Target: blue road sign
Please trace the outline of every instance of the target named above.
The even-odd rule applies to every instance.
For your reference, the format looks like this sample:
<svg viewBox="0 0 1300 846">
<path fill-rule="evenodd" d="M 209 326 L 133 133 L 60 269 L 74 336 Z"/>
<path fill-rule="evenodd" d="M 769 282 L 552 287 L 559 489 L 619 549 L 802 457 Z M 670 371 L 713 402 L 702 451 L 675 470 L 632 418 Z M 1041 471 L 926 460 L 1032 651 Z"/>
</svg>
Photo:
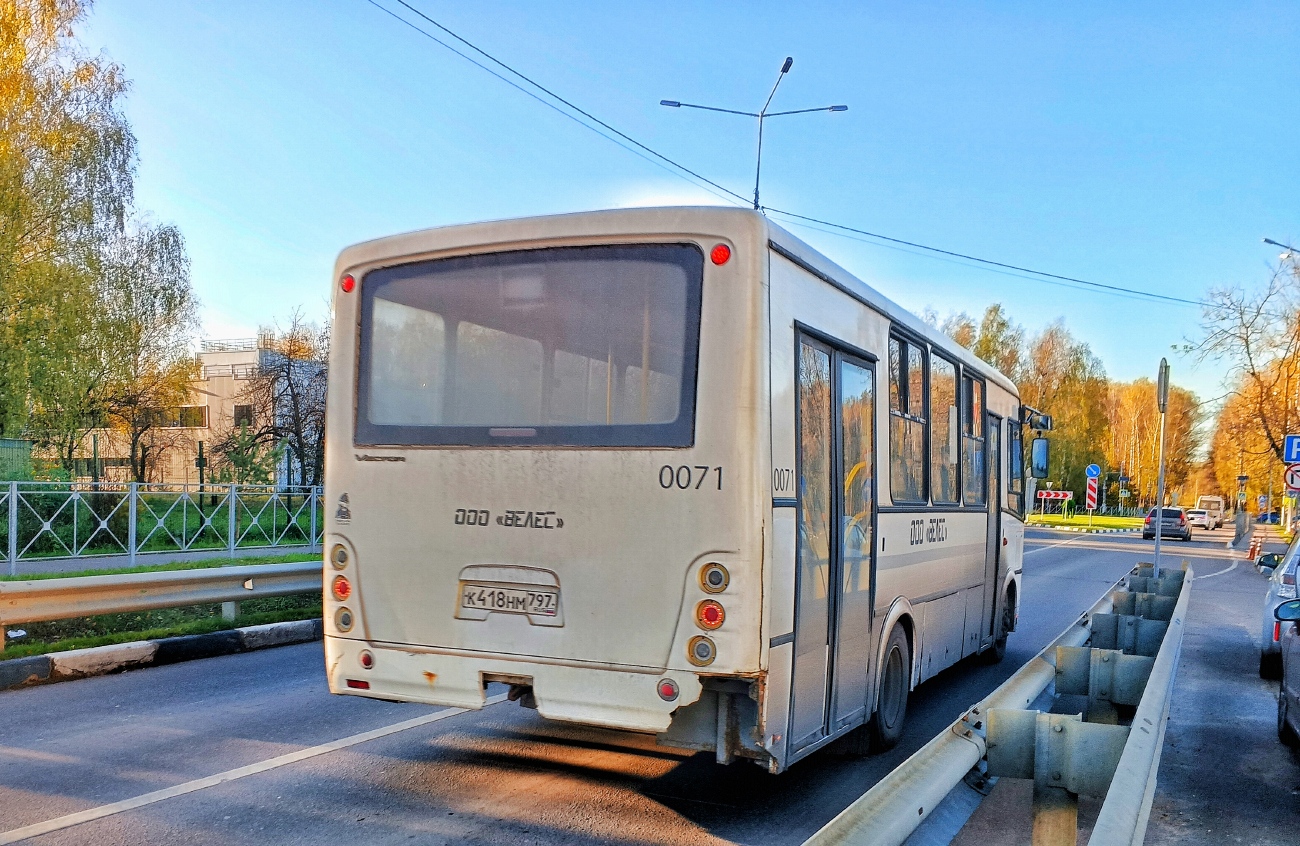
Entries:
<svg viewBox="0 0 1300 846">
<path fill-rule="evenodd" d="M 1300 462 L 1300 434 L 1289 434 L 1285 436 L 1283 461 L 1288 464 Z"/>
<path fill-rule="evenodd" d="M 1089 464 L 1085 470 L 1087 478 L 1096 478 L 1100 476 L 1101 471 L 1099 466 L 1095 464 Z"/>
</svg>

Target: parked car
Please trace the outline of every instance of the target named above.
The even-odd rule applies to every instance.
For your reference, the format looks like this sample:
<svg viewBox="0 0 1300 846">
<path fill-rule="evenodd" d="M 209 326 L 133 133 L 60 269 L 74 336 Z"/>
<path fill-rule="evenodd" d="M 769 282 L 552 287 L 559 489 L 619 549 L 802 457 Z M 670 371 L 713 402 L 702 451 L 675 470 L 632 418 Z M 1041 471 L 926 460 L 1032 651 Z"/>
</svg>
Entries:
<svg viewBox="0 0 1300 846">
<path fill-rule="evenodd" d="M 1256 522 L 1271 524 L 1279 524 L 1281 517 L 1280 511 L 1275 511 L 1268 513 L 1262 513 L 1256 518 Z"/>
<path fill-rule="evenodd" d="M 1169 537 L 1187 541 L 1191 541 L 1191 530 L 1186 514 L 1182 508 L 1172 507 L 1166 507 L 1161 509 L 1153 508 L 1145 518 L 1142 538 L 1147 539 L 1152 539 L 1158 530 L 1162 538 Z"/>
<path fill-rule="evenodd" d="M 1300 629 L 1296 626 L 1300 618 L 1300 598 L 1280 603 L 1275 610 L 1275 620 L 1282 629 L 1281 642 L 1283 670 L 1278 695 L 1278 721 L 1277 728 L 1279 740 L 1286 745 L 1292 747 L 1300 746 Z"/>
<path fill-rule="evenodd" d="M 1191 509 L 1186 512 L 1187 521 L 1189 526 L 1193 526 L 1208 530 L 1212 530 L 1216 528 L 1216 524 L 1214 518 L 1207 510 L 1201 509 Z"/>
<path fill-rule="evenodd" d="M 1281 647 L 1280 643 L 1283 625 L 1275 618 L 1275 611 L 1284 602 L 1297 598 L 1297 586 L 1296 582 L 1297 566 L 1300 561 L 1300 538 L 1296 539 L 1280 557 L 1272 553 L 1261 556 L 1258 565 L 1262 572 L 1269 572 L 1268 563 L 1276 562 L 1270 573 L 1262 614 L 1261 646 L 1259 668 L 1260 678 L 1279 679 L 1282 669 Z"/>
</svg>

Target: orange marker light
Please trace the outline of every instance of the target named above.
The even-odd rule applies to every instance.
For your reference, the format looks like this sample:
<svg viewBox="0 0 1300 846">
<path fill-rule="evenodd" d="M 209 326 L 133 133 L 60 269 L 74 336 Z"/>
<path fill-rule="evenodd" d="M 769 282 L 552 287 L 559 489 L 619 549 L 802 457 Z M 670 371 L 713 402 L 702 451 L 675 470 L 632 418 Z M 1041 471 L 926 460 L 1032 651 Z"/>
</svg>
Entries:
<svg viewBox="0 0 1300 846">
<path fill-rule="evenodd" d="M 710 256 L 712 262 L 716 265 L 723 265 L 731 258 L 731 250 L 726 244 L 718 244 L 712 248 Z"/>
</svg>

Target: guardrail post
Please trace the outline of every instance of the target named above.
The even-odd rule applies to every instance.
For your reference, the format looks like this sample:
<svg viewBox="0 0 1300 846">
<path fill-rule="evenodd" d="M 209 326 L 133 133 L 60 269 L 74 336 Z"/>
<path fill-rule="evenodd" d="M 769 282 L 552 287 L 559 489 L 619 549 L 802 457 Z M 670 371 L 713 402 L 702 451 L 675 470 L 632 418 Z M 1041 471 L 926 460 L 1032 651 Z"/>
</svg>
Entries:
<svg viewBox="0 0 1300 846">
<path fill-rule="evenodd" d="M 17 554 L 18 546 L 18 485 L 17 481 L 9 481 L 8 511 L 8 551 L 9 573 L 12 577 L 16 575 Z M 0 643 L 0 649 L 4 644 Z"/>
<path fill-rule="evenodd" d="M 136 563 L 137 543 L 138 488 L 138 483 L 133 481 L 129 484 L 128 501 L 128 544 L 129 566 L 134 567 Z"/>
</svg>

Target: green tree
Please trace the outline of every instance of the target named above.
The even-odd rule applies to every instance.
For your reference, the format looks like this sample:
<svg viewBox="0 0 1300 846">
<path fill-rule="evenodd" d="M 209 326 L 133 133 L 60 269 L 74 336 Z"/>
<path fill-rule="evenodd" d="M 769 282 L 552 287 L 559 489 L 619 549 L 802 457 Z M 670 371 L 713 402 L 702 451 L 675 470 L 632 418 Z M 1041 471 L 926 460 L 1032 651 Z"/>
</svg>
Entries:
<svg viewBox="0 0 1300 846">
<path fill-rule="evenodd" d="M 84 17 L 89 5 L 75 0 L 5 0 L 0 3 L 0 436 L 24 430 L 35 407 L 46 413 L 45 423 L 82 419 L 77 397 L 82 387 L 56 364 L 78 354 L 96 298 L 96 267 L 105 242 L 121 229 L 130 207 L 136 143 L 119 106 L 127 84 L 118 66 L 102 58 L 87 56 L 72 37 L 73 27 Z"/>
</svg>

